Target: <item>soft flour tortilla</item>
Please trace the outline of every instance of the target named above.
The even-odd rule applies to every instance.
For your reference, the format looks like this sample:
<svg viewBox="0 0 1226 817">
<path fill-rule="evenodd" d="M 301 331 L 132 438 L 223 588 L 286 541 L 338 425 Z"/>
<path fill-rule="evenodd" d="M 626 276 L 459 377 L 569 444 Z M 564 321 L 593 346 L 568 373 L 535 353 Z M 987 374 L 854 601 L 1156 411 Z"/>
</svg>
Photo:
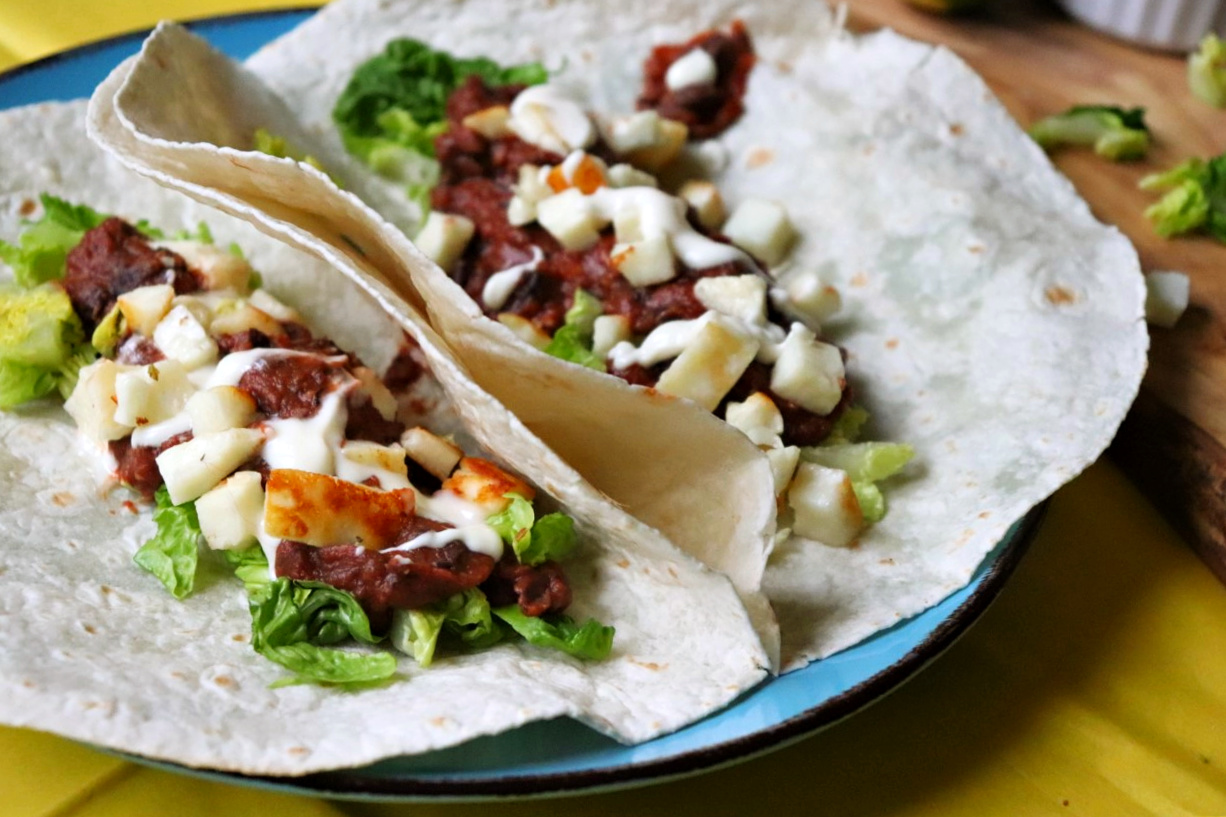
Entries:
<svg viewBox="0 0 1226 817">
<path fill-rule="evenodd" d="M 817 274 L 842 289 L 846 310 L 824 329 L 849 350 L 849 373 L 861 401 L 873 414 L 870 437 L 911 443 L 917 452 L 915 465 L 886 489 L 891 511 L 852 548 L 837 549 L 793 536 L 776 546 L 763 581 L 782 628 L 785 669 L 835 652 L 934 604 L 964 584 L 1012 522 L 1099 456 L 1136 393 L 1146 363 L 1143 286 L 1135 251 L 1118 231 L 1102 225 L 970 70 L 951 53 L 885 32 L 860 38 L 842 35 L 825 5 L 710 2 L 553 3 L 548 0 L 391 3 L 358 0 L 335 4 L 252 58 L 246 75 L 171 29 L 160 31 L 94 101 L 110 119 L 101 138 L 146 169 L 225 191 L 278 219 L 310 230 L 312 218 L 349 230 L 360 213 L 312 170 L 250 155 L 251 134 L 263 115 L 293 110 L 292 134 L 326 162 L 344 163 L 330 110 L 353 70 L 395 36 L 412 36 L 463 56 L 484 55 L 506 64 L 543 59 L 597 111 L 608 114 L 631 110 L 649 48 L 740 17 L 746 21 L 762 58 L 751 76 L 744 119 L 692 159 L 708 167 L 730 203 L 754 195 L 784 202 L 802 237 L 778 277 Z M 593 482 L 709 564 L 728 569 L 694 534 L 695 514 L 670 518 L 660 509 L 706 507 L 709 518 L 724 521 L 750 507 L 756 520 L 766 506 L 750 472 L 720 473 L 720 451 L 675 448 L 701 435 L 703 447 L 739 432 L 709 428 L 677 400 L 655 408 L 674 445 L 659 449 L 686 478 L 670 481 L 640 470 L 622 448 L 591 434 L 594 420 L 628 393 L 647 403 L 649 393 L 543 356 L 491 321 L 436 267 L 390 243 L 394 258 L 373 273 L 403 287 L 395 265 L 407 267 L 414 296 L 425 299 L 432 322 L 480 382 Z M 739 586 L 750 588 L 758 553 L 751 538 L 738 538 Z M 175 87 L 191 82 L 193 106 L 176 102 Z M 402 224 L 412 215 L 399 204 L 384 212 Z M 641 502 L 625 488 L 647 487 Z"/>
<path fill-rule="evenodd" d="M 729 581 L 672 548 L 659 535 L 603 500 L 493 399 L 473 386 L 431 333 L 409 312 L 396 318 L 321 263 L 237 221 L 133 175 L 86 141 L 83 103 L 45 105 L 0 113 L 0 132 L 23 150 L 0 153 L 0 237 L 14 241 L 39 192 L 48 192 L 133 219 L 145 217 L 169 231 L 207 221 L 221 246 L 237 240 L 272 292 L 299 307 L 314 327 L 379 367 L 395 355 L 402 326 L 418 339 L 440 384 L 457 403 L 448 405 L 435 385 L 428 424 L 468 431 L 514 468 L 553 494 L 576 519 L 582 547 L 566 568 L 574 588 L 574 616 L 593 616 L 617 628 L 613 654 L 603 662 L 582 662 L 552 651 L 512 643 L 473 655 L 439 658 L 428 671 L 402 656 L 396 679 L 384 686 L 353 693 L 315 686 L 269 689 L 286 671 L 250 650 L 250 620 L 242 586 L 223 565 L 206 571 L 194 596 L 178 602 L 130 558 L 155 529 L 147 513 L 125 508 L 126 490 L 99 491 L 104 470 L 60 407 L 49 405 L 0 415 L 0 471 L 6 476 L 0 498 L 0 722 L 55 732 L 96 744 L 190 765 L 258 774 L 291 774 L 362 765 L 386 757 L 435 749 L 539 719 L 570 715 L 624 742 L 641 741 L 686 724 L 725 704 L 766 676 L 767 658 Z"/>
</svg>

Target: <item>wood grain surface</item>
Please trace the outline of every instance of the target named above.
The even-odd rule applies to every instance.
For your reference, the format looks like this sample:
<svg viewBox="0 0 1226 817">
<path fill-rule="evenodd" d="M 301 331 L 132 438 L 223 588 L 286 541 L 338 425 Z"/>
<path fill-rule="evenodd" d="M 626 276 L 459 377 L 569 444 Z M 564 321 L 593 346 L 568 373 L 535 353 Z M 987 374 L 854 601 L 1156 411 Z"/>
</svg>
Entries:
<svg viewBox="0 0 1226 817">
<path fill-rule="evenodd" d="M 1210 157 L 1226 151 L 1226 110 L 1215 109 L 1192 97 L 1188 89 L 1184 56 L 1150 51 L 1097 33 L 1069 19 L 1053 3 L 999 0 L 973 15 L 943 17 L 917 11 L 896 0 L 850 0 L 849 27 L 861 31 L 886 26 L 910 37 L 946 45 L 978 70 L 1023 127 L 1075 104 L 1109 104 L 1144 107 L 1156 142 L 1143 162 L 1112 164 L 1087 150 L 1066 150 L 1052 156 L 1057 166 L 1070 178 L 1101 221 L 1118 226 L 1136 245 L 1144 271 L 1177 270 L 1190 274 L 1192 306 L 1173 329 L 1151 328 L 1150 364 L 1140 395 L 1109 453 L 1220 577 L 1226 582 L 1226 246 L 1206 237 L 1160 238 L 1142 214 L 1155 197 L 1136 189 L 1139 178 L 1193 156 Z"/>
</svg>

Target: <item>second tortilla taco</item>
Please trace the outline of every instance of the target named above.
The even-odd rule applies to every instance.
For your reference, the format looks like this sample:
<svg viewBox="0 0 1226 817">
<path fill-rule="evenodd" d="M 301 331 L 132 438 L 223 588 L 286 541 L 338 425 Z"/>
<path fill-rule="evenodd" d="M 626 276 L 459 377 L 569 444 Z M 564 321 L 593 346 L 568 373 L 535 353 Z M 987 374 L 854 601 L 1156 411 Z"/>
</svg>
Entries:
<svg viewBox="0 0 1226 817">
<path fill-rule="evenodd" d="M 431 319 L 482 382 L 600 487 L 751 593 L 759 575 L 782 623 L 785 667 L 830 654 L 933 604 L 964 583 L 1011 522 L 1099 455 L 1134 396 L 1143 369 L 1146 343 L 1136 256 L 1122 236 L 1100 224 L 969 70 L 950 54 L 889 34 L 858 38 L 842 35 L 824 6 L 746 9 L 732 3 L 685 10 L 643 2 L 614 10 L 595 4 L 418 4 L 410 8 L 357 2 L 337 4 L 252 60 L 253 77 L 166 28 L 147 43 L 145 55 L 95 99 L 103 141 L 146 169 L 234 196 L 280 223 L 319 233 L 343 250 L 344 235 L 387 236 L 362 207 L 305 166 L 252 154 L 258 128 L 272 129 L 333 167 L 348 168 L 331 116 L 354 72 L 400 31 L 464 59 L 490 58 L 505 69 L 541 61 L 578 102 L 577 131 L 597 130 L 586 113 L 628 114 L 642 88 L 640 61 L 662 46 L 674 62 L 704 48 L 688 42 L 693 34 L 743 18 L 759 56 L 747 80 L 743 116 L 722 135 L 682 152 L 680 167 L 704 168 L 733 208 L 756 198 L 780 204 L 800 236 L 769 282 L 797 300 L 817 282 L 842 290 L 845 311 L 819 327 L 846 352 L 845 362 L 798 329 L 796 346 L 842 370 L 871 414 L 873 437 L 915 447 L 913 470 L 888 493 L 890 513 L 846 548 L 812 534 L 781 537 L 763 572 L 776 486 L 771 473 L 746 471 L 732 438 L 758 443 L 768 455 L 803 444 L 811 465 L 853 467 L 798 439 L 774 441 L 775 416 L 752 410 L 751 394 L 705 400 L 726 415 L 735 402 L 748 433 L 712 424 L 696 406 L 560 361 L 484 313 L 488 275 L 469 292 L 389 235 L 391 254 L 366 270 L 427 305 Z M 539 159 L 536 179 L 501 178 L 507 223 L 527 217 L 511 208 L 535 207 L 535 230 L 562 244 L 588 228 L 611 262 L 630 247 L 646 258 L 650 236 L 620 238 L 615 205 L 623 198 L 668 199 L 626 169 L 627 185 L 616 182 L 609 133 L 587 156 L 549 148 L 559 161 Z M 629 396 L 652 406 L 655 438 L 602 436 L 605 411 Z M 166 104 L 171 79 L 195 84 L 215 117 Z M 563 109 L 552 91 L 517 90 L 505 108 Z M 583 319 L 575 289 L 551 305 L 553 326 Z M 484 104 L 448 125 L 453 143 L 490 123 L 464 119 L 500 107 Z M 529 124 L 516 123 L 511 135 L 485 136 L 499 149 L 532 144 Z M 749 351 L 733 342 L 744 362 L 786 345 L 792 326 Z M 736 321 L 687 315 L 693 340 Z M 793 384 L 787 399 L 813 400 L 817 374 Z M 442 179 L 452 201 L 434 202 L 464 216 L 455 175 Z M 680 258 L 693 295 L 705 264 Z M 727 314 L 713 291 L 699 298 L 700 311 Z M 592 166 L 605 182 L 588 191 L 576 180 Z M 740 253 L 724 280 L 755 272 Z M 546 40 L 504 35 L 516 28 L 558 34 Z M 639 355 L 662 324 L 630 342 Z M 345 184 L 362 197 L 373 175 Z M 320 37 L 343 44 L 321 59 Z M 669 235 L 670 249 L 684 256 L 679 235 Z M 671 285 L 645 282 L 639 294 Z M 774 254 L 768 240 L 753 255 Z M 840 387 L 832 408 L 845 410 Z"/>
</svg>

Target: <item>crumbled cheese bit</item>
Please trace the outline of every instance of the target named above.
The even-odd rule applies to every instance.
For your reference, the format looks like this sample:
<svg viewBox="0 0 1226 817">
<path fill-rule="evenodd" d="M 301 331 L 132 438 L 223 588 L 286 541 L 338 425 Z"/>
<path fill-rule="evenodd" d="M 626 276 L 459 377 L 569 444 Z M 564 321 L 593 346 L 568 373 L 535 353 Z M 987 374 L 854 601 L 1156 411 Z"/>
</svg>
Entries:
<svg viewBox="0 0 1226 817">
<path fill-rule="evenodd" d="M 738 319 L 752 325 L 765 326 L 767 322 L 766 303 L 767 283 L 765 278 L 754 274 L 701 278 L 695 282 L 694 293 L 699 302 L 706 308 Z"/>
<path fill-rule="evenodd" d="M 770 390 L 777 395 L 819 415 L 829 414 L 839 402 L 845 382 L 845 370 L 840 350 L 836 346 L 816 340 L 814 333 L 802 324 L 794 323 L 781 346 L 771 374 Z"/>
<path fill-rule="evenodd" d="M 784 208 L 778 203 L 761 199 L 750 198 L 743 201 L 736 209 L 723 228 L 723 232 L 734 244 L 773 266 L 781 262 L 785 257 L 795 237 L 795 231 Z"/>
<path fill-rule="evenodd" d="M 863 515 L 847 474 L 840 470 L 803 461 L 798 465 L 787 492 L 787 500 L 794 513 L 793 531 L 796 535 L 817 541 L 829 546 L 844 547 L 854 542 L 863 526 Z"/>
<path fill-rule="evenodd" d="M 551 338 L 529 320 L 517 314 L 504 312 L 498 314 L 497 319 L 499 323 L 506 327 L 521 340 L 537 349 L 543 349 L 551 343 Z"/>
<path fill-rule="evenodd" d="M 459 215 L 431 212 L 414 241 L 419 250 L 445 271 L 450 271 L 463 252 L 475 231 L 475 225 L 470 219 Z"/>
<path fill-rule="evenodd" d="M 1147 322 L 1156 326 L 1167 328 L 1173 327 L 1189 305 L 1190 279 L 1185 273 L 1170 271 L 1160 271 L 1147 274 L 1145 280 L 1147 290 L 1145 312 Z"/>
<path fill-rule="evenodd" d="M 253 471 L 240 471 L 233 474 L 199 497 L 195 502 L 202 535 L 210 549 L 221 550 L 241 549 L 256 543 L 263 514 L 264 492 L 260 473 Z"/>
<path fill-rule="evenodd" d="M 103 443 L 127 436 L 132 430 L 134 424 L 127 424 L 116 421 L 115 414 L 117 405 L 116 388 L 116 377 L 123 369 L 113 361 L 103 358 L 81 368 L 76 385 L 65 403 L 64 407 L 82 433 L 90 440 Z"/>
<path fill-rule="evenodd" d="M 292 323 L 301 322 L 301 317 L 298 312 L 275 297 L 264 289 L 257 289 L 248 296 L 248 303 L 278 321 L 285 323 Z"/>
<path fill-rule="evenodd" d="M 616 244 L 611 251 L 611 264 L 635 287 L 645 287 L 665 282 L 674 278 L 677 274 L 675 260 L 667 237 L 661 235 L 648 237 L 636 242 Z"/>
<path fill-rule="evenodd" d="M 693 86 L 707 86 L 715 83 L 718 76 L 718 67 L 712 55 L 700 47 L 695 47 L 671 64 L 665 74 L 665 84 L 668 89 L 676 91 Z"/>
<path fill-rule="evenodd" d="M 509 128 L 525 141 L 547 150 L 564 155 L 573 150 L 590 146 L 596 139 L 596 128 L 581 106 L 556 87 L 547 84 L 530 87 L 519 93 L 510 106 Z"/>
<path fill-rule="evenodd" d="M 724 222 L 727 216 L 724 202 L 718 189 L 713 183 L 703 180 L 689 180 L 679 189 L 678 194 L 695 212 L 701 225 L 710 230 L 717 230 Z"/>
<path fill-rule="evenodd" d="M 652 175 L 629 164 L 619 163 L 609 168 L 607 176 L 609 185 L 615 188 L 638 187 L 648 187 L 657 188 L 659 184 L 657 179 Z"/>
<path fill-rule="evenodd" d="M 463 451 L 453 443 L 421 427 L 406 430 L 401 438 L 401 443 L 407 455 L 438 479 L 444 480 L 449 477 L 463 456 Z"/>
<path fill-rule="evenodd" d="M 598 214 L 590 204 L 582 192 L 573 187 L 540 202 L 537 206 L 537 220 L 565 249 L 574 251 L 586 249 L 596 243 L 599 237 L 599 231 L 603 226 Z"/>
<path fill-rule="evenodd" d="M 629 341 L 632 336 L 629 318 L 623 315 L 602 315 L 595 318 L 593 325 L 592 351 L 599 359 L 606 359 L 613 347 L 620 343 Z"/>
<path fill-rule="evenodd" d="M 496 140 L 512 134 L 509 123 L 510 115 L 509 107 L 502 105 L 495 105 L 470 114 L 462 119 L 462 126 L 472 130 L 491 140 Z"/>
<path fill-rule="evenodd" d="M 164 360 L 156 363 L 119 372 L 115 378 L 115 401 L 114 421 L 132 427 L 136 427 L 159 423 L 172 417 L 182 410 L 195 389 L 187 377 L 187 371 L 181 363 L 173 360 Z"/>
<path fill-rule="evenodd" d="M 198 435 L 245 427 L 256 418 L 256 404 L 251 396 L 239 388 L 232 386 L 218 386 L 197 392 L 188 399 L 185 405 L 190 421 L 193 434 Z"/>
<path fill-rule="evenodd" d="M 239 428 L 196 436 L 191 440 L 169 448 L 157 456 L 155 461 L 165 483 L 172 503 L 177 505 L 197 499 L 213 487 L 258 451 L 263 442 L 263 432 L 253 429 Z"/>
<path fill-rule="evenodd" d="M 815 326 L 819 326 L 842 308 L 841 294 L 838 289 L 822 282 L 816 273 L 806 273 L 793 276 L 784 286 L 772 289 L 771 298 L 777 308 L 794 314 Z"/>
<path fill-rule="evenodd" d="M 153 333 L 153 340 L 159 349 L 167 358 L 178 361 L 188 369 L 194 369 L 214 363 L 218 357 L 218 345 L 209 335 L 207 330 L 187 306 L 181 304 L 172 308 L 156 326 Z"/>
<path fill-rule="evenodd" d="M 118 306 L 128 327 L 134 331 L 150 338 L 157 326 L 170 310 L 175 295 L 173 287 L 167 284 L 160 284 L 140 287 L 119 295 L 117 299 Z"/>
<path fill-rule="evenodd" d="M 169 241 L 156 245 L 179 254 L 193 270 L 200 276 L 204 289 L 212 291 L 226 289 L 232 289 L 244 294 L 249 289 L 252 270 L 250 265 L 245 259 L 219 246 L 195 241 Z"/>
<path fill-rule="evenodd" d="M 684 350 L 663 373 L 656 385 L 657 391 L 690 399 L 710 412 L 714 410 L 752 362 L 759 348 L 759 341 L 715 320 L 705 323 Z"/>
</svg>

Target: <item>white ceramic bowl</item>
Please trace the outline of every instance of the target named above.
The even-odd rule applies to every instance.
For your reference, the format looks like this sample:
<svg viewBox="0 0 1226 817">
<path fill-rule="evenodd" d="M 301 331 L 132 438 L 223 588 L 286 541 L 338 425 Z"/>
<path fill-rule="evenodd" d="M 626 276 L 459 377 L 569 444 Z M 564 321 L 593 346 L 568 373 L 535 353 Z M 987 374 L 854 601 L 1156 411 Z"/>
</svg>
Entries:
<svg viewBox="0 0 1226 817">
<path fill-rule="evenodd" d="M 1158 49 L 1186 51 L 1192 50 L 1206 33 L 1212 31 L 1226 37 L 1226 0 L 1060 0 L 1061 4 L 1070 15 L 1091 27 L 1120 38 Z"/>
</svg>

